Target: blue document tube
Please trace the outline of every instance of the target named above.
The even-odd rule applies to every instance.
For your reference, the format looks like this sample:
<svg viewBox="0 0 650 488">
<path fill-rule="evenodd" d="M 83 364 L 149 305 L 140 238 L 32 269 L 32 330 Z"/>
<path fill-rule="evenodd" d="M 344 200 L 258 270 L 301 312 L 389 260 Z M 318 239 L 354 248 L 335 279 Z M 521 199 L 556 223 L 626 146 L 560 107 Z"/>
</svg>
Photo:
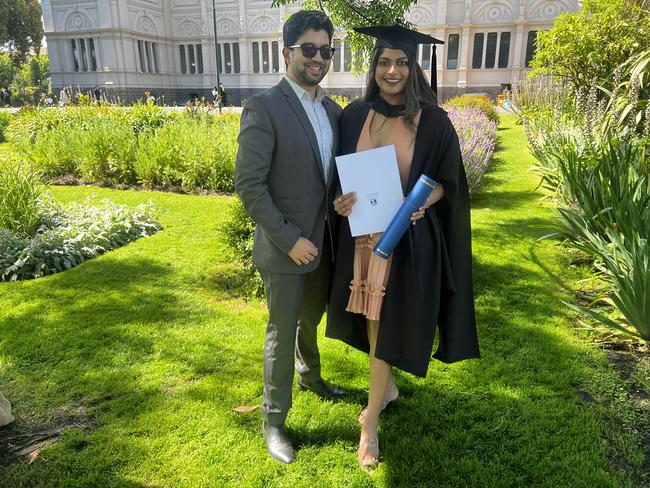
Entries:
<svg viewBox="0 0 650 488">
<path fill-rule="evenodd" d="M 410 224 L 410 216 L 422 206 L 438 183 L 432 179 L 423 174 L 419 178 L 413 188 L 392 220 L 381 238 L 373 250 L 375 254 L 385 259 L 389 257 Z"/>
</svg>

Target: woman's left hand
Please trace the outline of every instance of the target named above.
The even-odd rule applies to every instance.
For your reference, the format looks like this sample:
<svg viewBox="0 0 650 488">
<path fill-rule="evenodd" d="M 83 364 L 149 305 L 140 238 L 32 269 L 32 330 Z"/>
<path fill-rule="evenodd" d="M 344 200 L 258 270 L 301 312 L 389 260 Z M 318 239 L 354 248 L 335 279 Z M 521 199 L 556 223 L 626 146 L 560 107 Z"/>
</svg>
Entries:
<svg viewBox="0 0 650 488">
<path fill-rule="evenodd" d="M 416 211 L 412 213 L 410 218 L 413 225 L 415 225 L 417 221 L 423 218 L 427 207 L 423 206 Z"/>
<path fill-rule="evenodd" d="M 413 225 L 415 225 L 418 221 L 424 217 L 426 209 L 432 205 L 440 200 L 444 195 L 444 189 L 442 184 L 438 183 L 435 187 L 431 194 L 427 199 L 423 206 L 422 206 L 416 211 L 412 213 L 410 218 Z"/>
</svg>

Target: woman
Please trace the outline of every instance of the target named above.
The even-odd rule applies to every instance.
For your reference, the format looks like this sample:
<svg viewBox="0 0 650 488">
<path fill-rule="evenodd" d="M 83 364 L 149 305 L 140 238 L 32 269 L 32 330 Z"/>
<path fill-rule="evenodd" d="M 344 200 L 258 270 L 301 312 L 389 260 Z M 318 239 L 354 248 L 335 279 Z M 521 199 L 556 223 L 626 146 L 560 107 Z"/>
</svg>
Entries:
<svg viewBox="0 0 650 488">
<path fill-rule="evenodd" d="M 334 203 L 335 210 L 343 219 L 338 238 L 326 333 L 370 354 L 369 403 L 358 418 L 362 423 L 358 455 L 361 465 L 372 469 L 379 461 L 378 423 L 380 411 L 399 395 L 390 368 L 395 367 L 422 377 L 426 376 L 437 325 L 440 331 L 439 347 L 434 357 L 447 363 L 479 356 L 474 314 L 471 261 L 471 239 L 468 189 L 457 136 L 445 112 L 437 106 L 436 97 L 416 60 L 417 44 L 440 42 L 433 38 L 398 26 L 385 26 L 356 29 L 360 33 L 378 37 L 372 57 L 365 98 L 346 107 L 340 119 L 341 153 L 346 154 L 391 144 L 395 145 L 404 196 L 408 194 L 421 174 L 425 174 L 439 183 L 423 206 L 411 215 L 412 225 L 387 261 L 371 252 L 380 235 L 352 237 L 345 218 L 350 214 L 356 200 L 354 193 L 337 196 Z"/>
</svg>

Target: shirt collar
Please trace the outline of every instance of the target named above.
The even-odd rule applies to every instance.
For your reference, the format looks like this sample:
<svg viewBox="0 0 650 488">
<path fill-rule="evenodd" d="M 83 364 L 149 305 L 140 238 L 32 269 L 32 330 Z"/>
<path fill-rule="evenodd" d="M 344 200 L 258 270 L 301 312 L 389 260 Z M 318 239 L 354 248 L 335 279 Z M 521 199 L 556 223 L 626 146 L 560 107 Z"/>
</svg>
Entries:
<svg viewBox="0 0 650 488">
<path fill-rule="evenodd" d="M 309 101 L 313 103 L 319 103 L 323 101 L 325 94 L 322 88 L 318 84 L 316 87 L 316 97 L 312 101 L 310 94 L 299 85 L 295 82 L 285 75 L 284 77 L 290 85 L 299 99 L 304 99 Z"/>
</svg>

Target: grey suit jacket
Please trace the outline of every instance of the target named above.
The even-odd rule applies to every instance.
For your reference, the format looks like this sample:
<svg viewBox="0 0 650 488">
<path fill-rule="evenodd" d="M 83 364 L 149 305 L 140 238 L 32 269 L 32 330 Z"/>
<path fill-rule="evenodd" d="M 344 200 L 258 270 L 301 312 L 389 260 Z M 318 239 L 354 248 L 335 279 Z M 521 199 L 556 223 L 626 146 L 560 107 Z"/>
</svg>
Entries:
<svg viewBox="0 0 650 488">
<path fill-rule="evenodd" d="M 325 225 L 336 222 L 332 204 L 333 190 L 331 183 L 335 164 L 332 157 L 329 174 L 324 175 L 318 143 L 310 122 L 297 96 L 287 81 L 283 79 L 275 86 L 248 100 L 242 113 L 238 141 L 239 145 L 236 162 L 236 189 L 246 209 L 256 223 L 253 260 L 258 269 L 279 273 L 305 273 L 313 270 L 318 266 L 322 252 Z M 307 238 L 319 249 L 319 256 L 311 264 L 299 266 L 287 255 L 300 236 Z M 338 119 L 342 110 L 331 98 L 325 97 L 323 103 L 329 116 L 334 134 L 333 156 L 338 152 Z M 336 232 L 330 225 L 330 238 Z"/>
</svg>

